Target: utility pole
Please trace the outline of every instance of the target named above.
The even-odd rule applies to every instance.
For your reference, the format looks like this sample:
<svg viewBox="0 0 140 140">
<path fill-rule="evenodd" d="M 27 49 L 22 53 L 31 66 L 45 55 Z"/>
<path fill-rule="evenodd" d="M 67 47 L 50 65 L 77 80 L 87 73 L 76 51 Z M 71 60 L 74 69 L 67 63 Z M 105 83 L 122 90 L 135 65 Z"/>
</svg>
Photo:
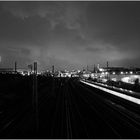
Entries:
<svg viewBox="0 0 140 140">
<path fill-rule="evenodd" d="M 94 74 L 95 72 L 95 63 L 94 65 Z"/>
<path fill-rule="evenodd" d="M 17 62 L 15 60 L 15 73 L 17 73 Z"/>
<path fill-rule="evenodd" d="M 32 66 L 32 64 L 30 68 L 31 68 L 31 74 L 32 72 L 32 68 L 33 70 Z"/>
<path fill-rule="evenodd" d="M 88 72 L 88 64 L 86 69 L 87 69 Z"/>
<path fill-rule="evenodd" d="M 84 68 L 83 66 L 83 70 L 84 72 Z"/>
<path fill-rule="evenodd" d="M 53 74 L 52 83 L 52 94 L 54 97 L 54 92 L 55 90 L 54 91 L 55 87 L 55 82 L 54 75 L 55 77 L 54 72 L 55 74 L 54 68 L 54 64 L 52 67 L 52 76 Z"/>
<path fill-rule="evenodd" d="M 108 68 L 109 64 L 107 60 L 107 81 L 109 78 L 108 72 Z"/>
<path fill-rule="evenodd" d="M 52 67 L 52 73 L 54 77 L 54 64 Z"/>
<path fill-rule="evenodd" d="M 33 110 L 35 114 L 35 118 L 36 130 L 36 134 L 38 132 L 39 128 L 39 116 L 38 112 L 39 114 L 38 109 L 38 97 L 37 84 L 37 62 L 34 62 L 34 67 L 33 80 Z"/>
</svg>

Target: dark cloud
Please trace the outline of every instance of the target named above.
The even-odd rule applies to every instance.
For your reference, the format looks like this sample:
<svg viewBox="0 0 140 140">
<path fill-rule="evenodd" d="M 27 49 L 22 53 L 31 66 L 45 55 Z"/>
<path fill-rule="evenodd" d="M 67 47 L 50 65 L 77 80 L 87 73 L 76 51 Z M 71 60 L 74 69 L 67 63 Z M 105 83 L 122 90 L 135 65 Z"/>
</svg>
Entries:
<svg viewBox="0 0 140 140">
<path fill-rule="evenodd" d="M 84 15 L 85 7 L 83 4 L 75 2 L 76 3 L 70 2 L 32 2 L 27 2 L 21 1 L 23 2 L 7 2 L 3 4 L 3 9 L 6 11 L 8 11 L 14 16 L 22 19 L 25 20 L 32 17 L 38 16 L 41 18 L 47 19 L 50 23 L 52 28 L 55 28 L 56 25 L 62 23 L 64 23 L 67 28 L 70 29 L 79 29 L 81 25 L 80 25 Z"/>
<path fill-rule="evenodd" d="M 139 50 L 140 41 L 139 43 L 140 29 L 140 2 L 111 2 L 83 1 L 79 2 L 73 1 L 41 1 L 43 2 L 35 1 L 15 1 L 13 2 L 0 2 L 0 51 L 1 53 L 3 66 L 8 64 L 11 65 L 15 60 L 19 60 L 19 62 L 25 66 L 30 63 L 36 60 L 41 66 L 45 67 L 54 64 L 58 67 L 64 68 L 67 65 L 72 68 L 77 67 L 82 67 L 88 64 L 103 63 L 107 61 L 111 61 L 115 65 L 128 65 L 128 60 L 130 60 L 131 64 L 138 65 L 139 60 L 139 56 L 140 48 Z M 9 58 L 11 60 L 8 62 Z"/>
<path fill-rule="evenodd" d="M 139 26 L 140 22 L 140 14 L 139 16 L 140 10 L 140 2 L 94 2 L 90 4 L 88 12 L 88 24 L 94 28 L 90 28 L 91 30 L 91 34 L 93 34 L 93 37 L 96 33 L 96 37 L 102 38 L 102 39 L 110 42 L 114 42 L 119 44 L 121 42 L 127 41 L 131 39 L 132 40 L 138 38 L 140 34 L 140 30 Z M 95 33 L 94 31 L 95 29 Z"/>
</svg>

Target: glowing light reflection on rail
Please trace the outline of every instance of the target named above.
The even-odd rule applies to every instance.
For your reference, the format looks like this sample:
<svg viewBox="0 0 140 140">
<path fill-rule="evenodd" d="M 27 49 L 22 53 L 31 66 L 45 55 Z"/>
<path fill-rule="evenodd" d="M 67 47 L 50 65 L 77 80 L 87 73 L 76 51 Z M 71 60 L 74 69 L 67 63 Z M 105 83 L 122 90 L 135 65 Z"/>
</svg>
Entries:
<svg viewBox="0 0 140 140">
<path fill-rule="evenodd" d="M 115 91 L 109 90 L 111 89 L 106 89 L 106 88 L 95 85 L 84 81 L 80 81 L 83 83 L 93 87 L 101 90 L 114 95 L 122 98 L 132 102 L 140 105 L 140 99 L 138 99 L 134 97 L 129 96 Z"/>
</svg>

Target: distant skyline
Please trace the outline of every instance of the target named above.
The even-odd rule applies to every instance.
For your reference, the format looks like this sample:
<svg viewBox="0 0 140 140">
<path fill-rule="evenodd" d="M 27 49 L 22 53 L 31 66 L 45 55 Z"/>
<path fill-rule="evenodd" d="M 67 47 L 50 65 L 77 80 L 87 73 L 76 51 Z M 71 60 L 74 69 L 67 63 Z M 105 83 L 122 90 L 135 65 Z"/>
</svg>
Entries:
<svg viewBox="0 0 140 140">
<path fill-rule="evenodd" d="M 0 54 L 1 60 L 0 67 L 13 67 L 16 60 L 19 67 L 26 68 L 28 64 L 30 64 L 37 60 L 39 69 L 45 69 L 49 68 L 53 65 L 58 69 L 81 69 L 89 64 L 89 68 L 95 64 L 100 64 L 101 66 L 105 66 L 107 60 L 111 66 L 140 67 L 140 1 L 92 1 L 25 1 L 9 1 L 4 2 L 0 1 Z"/>
</svg>

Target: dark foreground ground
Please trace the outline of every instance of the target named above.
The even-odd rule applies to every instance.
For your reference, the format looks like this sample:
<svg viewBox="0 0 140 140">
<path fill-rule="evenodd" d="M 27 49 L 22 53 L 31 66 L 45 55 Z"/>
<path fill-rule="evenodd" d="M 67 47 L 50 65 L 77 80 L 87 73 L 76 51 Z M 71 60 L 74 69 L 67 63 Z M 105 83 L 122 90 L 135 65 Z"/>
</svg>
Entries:
<svg viewBox="0 0 140 140">
<path fill-rule="evenodd" d="M 117 97 L 107 94 L 101 91 L 85 85 L 75 78 L 54 78 L 38 77 L 38 112 L 34 111 L 35 106 L 33 104 L 33 94 L 32 77 L 14 76 L 1 76 L 0 81 L 0 138 L 66 138 L 79 138 L 77 139 L 86 138 L 84 139 L 91 138 L 140 138 L 140 106 L 134 104 L 126 101 Z"/>
</svg>

